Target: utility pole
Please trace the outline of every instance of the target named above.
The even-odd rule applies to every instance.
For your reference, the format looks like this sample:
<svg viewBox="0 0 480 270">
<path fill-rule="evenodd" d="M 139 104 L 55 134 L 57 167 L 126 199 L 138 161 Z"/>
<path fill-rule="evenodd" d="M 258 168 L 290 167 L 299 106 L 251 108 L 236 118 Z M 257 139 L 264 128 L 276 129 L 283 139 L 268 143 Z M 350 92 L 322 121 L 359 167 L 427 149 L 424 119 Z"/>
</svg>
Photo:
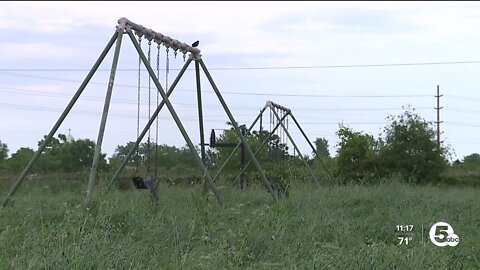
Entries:
<svg viewBox="0 0 480 270">
<path fill-rule="evenodd" d="M 440 123 L 444 122 L 442 121 L 440 121 L 440 109 L 444 108 L 442 107 L 440 107 L 440 97 L 444 96 L 442 95 L 440 95 L 439 92 L 439 85 L 437 85 L 437 95 L 435 96 L 437 99 L 437 107 L 435 108 L 437 112 L 437 121 L 435 122 L 437 126 L 437 144 L 439 148 L 440 146 Z"/>
</svg>

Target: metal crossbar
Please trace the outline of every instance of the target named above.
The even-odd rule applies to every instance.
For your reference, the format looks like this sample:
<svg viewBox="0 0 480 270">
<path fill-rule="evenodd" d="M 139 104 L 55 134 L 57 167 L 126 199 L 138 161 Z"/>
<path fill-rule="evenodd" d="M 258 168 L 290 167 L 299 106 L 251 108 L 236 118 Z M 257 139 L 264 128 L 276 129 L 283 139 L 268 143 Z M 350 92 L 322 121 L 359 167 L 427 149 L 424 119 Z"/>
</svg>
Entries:
<svg viewBox="0 0 480 270">
<path fill-rule="evenodd" d="M 290 109 L 280 105 L 271 101 L 267 101 L 264 107 L 267 108 L 271 108 L 269 109 L 275 108 L 279 109 L 283 111 L 288 114 L 292 111 Z"/>
<path fill-rule="evenodd" d="M 152 40 L 159 45 L 163 45 L 167 48 L 172 48 L 175 52 L 179 51 L 185 55 L 187 53 L 191 53 L 191 57 L 194 59 L 201 59 L 201 52 L 199 49 L 185 43 L 177 40 L 161 33 L 145 27 L 139 24 L 133 22 L 124 17 L 123 17 L 118 20 L 118 24 L 117 29 L 124 29 L 122 30 L 130 29 L 134 30 L 135 35 L 139 37 L 144 36 L 147 40 L 152 41 Z"/>
</svg>

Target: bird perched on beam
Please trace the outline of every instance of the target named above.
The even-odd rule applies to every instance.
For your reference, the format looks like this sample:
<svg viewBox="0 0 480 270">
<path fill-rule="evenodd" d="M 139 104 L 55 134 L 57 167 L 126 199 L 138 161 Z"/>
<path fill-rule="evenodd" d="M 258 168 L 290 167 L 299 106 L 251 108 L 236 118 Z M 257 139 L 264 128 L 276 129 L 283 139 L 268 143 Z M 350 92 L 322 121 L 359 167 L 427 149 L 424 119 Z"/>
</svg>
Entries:
<svg viewBox="0 0 480 270">
<path fill-rule="evenodd" d="M 195 41 L 191 46 L 193 47 L 197 47 L 199 44 L 199 40 Z"/>
</svg>

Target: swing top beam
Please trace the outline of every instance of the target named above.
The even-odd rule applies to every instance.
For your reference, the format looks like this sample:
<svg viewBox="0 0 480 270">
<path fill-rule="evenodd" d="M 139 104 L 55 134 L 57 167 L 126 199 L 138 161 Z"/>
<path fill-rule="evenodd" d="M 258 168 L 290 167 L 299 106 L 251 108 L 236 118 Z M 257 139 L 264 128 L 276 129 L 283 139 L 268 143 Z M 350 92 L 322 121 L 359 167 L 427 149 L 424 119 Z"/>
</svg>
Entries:
<svg viewBox="0 0 480 270">
<path fill-rule="evenodd" d="M 159 45 L 164 45 L 167 49 L 172 48 L 175 52 L 179 50 L 184 55 L 189 52 L 191 53 L 194 59 L 201 59 L 201 51 L 197 48 L 191 46 L 183 42 L 178 41 L 178 40 L 162 34 L 153 30 L 140 25 L 133 22 L 124 17 L 123 17 L 118 20 L 118 24 L 117 29 L 122 29 L 124 30 L 129 29 L 133 29 L 135 34 L 139 37 L 144 36 L 147 40 L 152 41 L 152 40 Z"/>
<path fill-rule="evenodd" d="M 269 109 L 275 108 L 279 109 L 287 113 L 290 113 L 291 111 L 290 109 L 280 105 L 271 101 L 267 101 L 264 107 L 265 108 L 271 108 Z"/>
</svg>

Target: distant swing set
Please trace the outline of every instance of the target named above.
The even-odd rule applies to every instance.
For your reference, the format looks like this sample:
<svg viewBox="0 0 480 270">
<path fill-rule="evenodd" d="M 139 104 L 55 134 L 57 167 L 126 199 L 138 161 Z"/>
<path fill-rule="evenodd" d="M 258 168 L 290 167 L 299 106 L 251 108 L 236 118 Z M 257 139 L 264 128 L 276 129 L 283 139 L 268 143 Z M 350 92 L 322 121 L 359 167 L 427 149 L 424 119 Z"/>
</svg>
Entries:
<svg viewBox="0 0 480 270">
<path fill-rule="evenodd" d="M 212 190 L 218 202 L 223 205 L 224 199 L 214 182 L 237 148 L 241 146 L 245 154 L 249 155 L 260 175 L 261 179 L 274 201 L 278 201 L 278 195 L 268 179 L 256 156 L 260 148 L 254 153 L 248 144 L 246 138 L 257 122 L 262 119 L 263 114 L 266 109 L 271 109 L 271 119 L 275 116 L 276 122 L 275 127 L 272 127 L 269 137 L 280 127 L 282 128 L 299 155 L 300 151 L 288 131 L 288 127 L 284 123 L 285 119 L 290 116 L 316 154 L 316 149 L 308 139 L 290 110 L 278 104 L 268 101 L 247 131 L 242 131 L 233 116 L 202 59 L 201 51 L 197 48 L 198 40 L 192 46 L 142 26 L 122 17 L 118 21 L 115 32 L 72 98 L 44 140 L 17 179 L 13 186 L 9 191 L 2 204 L 4 208 L 16 192 L 56 132 L 79 98 L 115 42 L 115 48 L 96 145 L 87 188 L 85 203 L 87 210 L 91 207 L 101 149 L 115 78 L 123 35 L 127 35 L 137 51 L 139 58 L 138 66 L 137 113 L 137 138 L 134 145 L 125 157 L 122 163 L 108 183 L 109 188 L 119 177 L 129 160 L 135 154 L 135 176 L 131 178 L 134 186 L 139 189 L 149 189 L 153 200 L 157 201 L 158 193 L 157 149 L 158 145 L 158 115 L 161 109 L 166 106 L 194 157 L 197 165 L 203 173 L 206 187 Z M 217 97 L 240 140 L 228 158 L 212 178 L 206 164 L 205 146 L 204 135 L 200 74 L 200 67 Z M 201 152 L 199 156 L 192 141 L 189 136 L 169 99 L 170 96 L 193 60 L 195 64 L 195 76 L 198 108 L 200 141 Z M 156 120 L 154 172 L 152 176 L 150 160 L 147 164 L 147 174 L 145 178 L 139 175 L 139 146 L 147 133 L 147 153 L 150 159 L 151 153 L 151 126 Z M 148 114 L 149 120 L 140 133 L 140 71 L 143 64 L 149 74 L 148 91 Z M 170 50 L 174 51 L 175 59 L 179 51 L 183 54 L 184 64 L 170 86 L 168 85 L 169 59 L 168 55 Z M 166 80 L 164 89 L 159 80 L 160 72 L 160 46 L 166 47 Z M 157 91 L 156 98 L 156 110 L 151 114 L 151 97 L 152 81 Z M 156 44 L 157 51 L 156 64 L 156 71 L 152 66 L 151 51 L 152 43 Z M 148 52 L 146 56 L 141 45 L 143 39 L 148 40 Z M 303 160 L 313 178 L 318 184 L 318 180 L 305 160 Z M 248 164 L 242 164 L 239 176 L 243 174 Z M 262 147 L 267 143 L 269 138 L 263 141 Z M 329 176 L 333 177 L 327 169 Z"/>
</svg>

